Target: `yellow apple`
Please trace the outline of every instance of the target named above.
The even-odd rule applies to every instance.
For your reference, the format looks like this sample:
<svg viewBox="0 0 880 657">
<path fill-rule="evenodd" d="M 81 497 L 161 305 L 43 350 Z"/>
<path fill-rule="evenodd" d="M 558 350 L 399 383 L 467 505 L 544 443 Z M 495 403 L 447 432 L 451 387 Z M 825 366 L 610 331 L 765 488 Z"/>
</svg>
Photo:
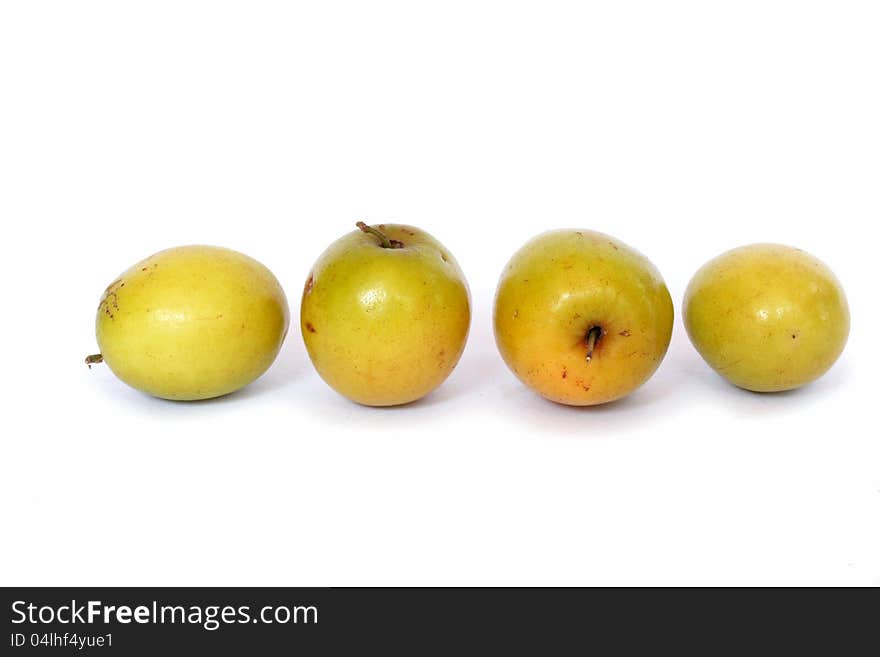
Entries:
<svg viewBox="0 0 880 657">
<path fill-rule="evenodd" d="M 266 267 L 249 257 L 228 249 L 208 246 L 185 246 L 162 251 L 138 263 L 122 274 L 105 290 L 97 311 L 96 334 L 101 353 L 87 358 L 87 364 L 104 361 L 119 379 L 133 387 L 158 397 L 174 400 L 196 400 L 221 396 L 246 386 L 266 371 L 277 355 L 287 331 L 289 318 L 288 305 L 280 284 Z"/>
<path fill-rule="evenodd" d="M 564 404 L 582 406 L 605 403 L 627 395 L 647 380 L 661 363 L 670 342 L 673 320 L 672 301 L 661 275 L 648 259 L 635 250 L 609 236 L 594 231 L 569 229 L 547 232 L 531 240 L 512 257 L 501 276 L 495 299 L 494 324 L 496 341 L 504 361 L 522 382 L 548 399 Z"/>
<path fill-rule="evenodd" d="M 465 345 L 470 323 L 469 291 L 463 274 L 455 260 L 439 242 L 427 233 L 411 226 L 388 224 L 372 227 L 359 222 L 359 228 L 336 241 L 320 257 L 309 274 L 303 293 L 301 309 L 301 330 L 309 355 L 318 373 L 335 390 L 351 400 L 369 406 L 388 406 L 408 403 L 423 397 L 442 383 L 457 364 Z"/>
<path fill-rule="evenodd" d="M 769 392 L 793 389 L 817 379 L 833 365 L 845 347 L 850 325 L 849 310 L 843 289 L 831 270 L 816 258 L 798 249 L 776 244 L 754 244 L 729 251 L 708 262 L 691 279 L 684 298 L 684 321 L 689 336 L 696 349 L 712 368 L 736 386 L 758 392 Z"/>
</svg>

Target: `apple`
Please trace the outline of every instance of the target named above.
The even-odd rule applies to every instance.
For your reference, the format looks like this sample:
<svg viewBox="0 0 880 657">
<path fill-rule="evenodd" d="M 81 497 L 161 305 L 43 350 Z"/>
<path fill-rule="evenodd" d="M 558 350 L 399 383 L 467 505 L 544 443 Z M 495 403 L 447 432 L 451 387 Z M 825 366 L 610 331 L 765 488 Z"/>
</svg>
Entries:
<svg viewBox="0 0 880 657">
<path fill-rule="evenodd" d="M 631 393 L 652 375 L 664 357 L 671 338 L 674 311 L 670 295 L 658 270 L 640 253 L 608 235 L 593 231 L 568 229 L 543 233 L 525 244 L 509 261 L 498 284 L 494 310 L 494 328 L 497 345 L 506 364 L 522 382 L 548 399 L 568 405 L 584 406 L 606 403 Z"/>
<path fill-rule="evenodd" d="M 849 332 L 850 320 L 847 302 L 843 289 L 832 271 L 818 259 L 801 250 L 777 244 L 753 244 L 728 251 L 705 264 L 691 279 L 684 297 L 684 320 L 687 333 L 698 352 L 713 369 L 736 386 L 758 392 L 784 391 L 800 387 L 818 378 L 831 367 L 843 351 Z"/>
<path fill-rule="evenodd" d="M 394 224 L 370 226 L 358 221 L 358 229 L 337 240 L 321 255 L 309 274 L 302 297 L 301 312 L 301 330 L 308 353 L 318 373 L 330 387 L 349 399 L 368 406 L 390 406 L 404 404 L 420 399 L 440 385 L 450 374 L 463 352 L 470 325 L 470 300 L 468 287 L 462 271 L 448 250 L 427 232 L 411 226 Z"/>
<path fill-rule="evenodd" d="M 136 264 L 116 278 L 105 290 L 97 309 L 96 332 L 100 353 L 85 358 L 88 365 L 105 362 L 117 377 L 134 388 L 158 397 L 174 400 L 197 400 L 221 396 L 242 388 L 263 374 L 276 358 L 288 329 L 289 313 L 286 297 L 278 281 L 266 267 L 250 257 L 225 248 L 197 245 L 173 248 L 155 254 Z"/>
</svg>

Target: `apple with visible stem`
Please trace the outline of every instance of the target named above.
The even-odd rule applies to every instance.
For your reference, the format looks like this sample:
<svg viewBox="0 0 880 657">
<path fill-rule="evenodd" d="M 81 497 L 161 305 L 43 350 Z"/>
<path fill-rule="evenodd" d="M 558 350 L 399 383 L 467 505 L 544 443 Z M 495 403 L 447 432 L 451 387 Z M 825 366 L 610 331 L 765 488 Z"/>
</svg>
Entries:
<svg viewBox="0 0 880 657">
<path fill-rule="evenodd" d="M 470 300 L 468 287 L 462 271 L 448 250 L 427 232 L 411 226 L 394 224 L 371 226 L 358 221 L 357 229 L 334 242 L 320 257 L 309 274 L 302 297 L 301 312 L 302 335 L 310 357 L 319 375 L 336 391 L 355 402 L 372 406 L 391 406 L 409 403 L 426 395 L 442 383 L 453 370 L 463 352 L 470 325 Z"/>
<path fill-rule="evenodd" d="M 773 392 L 793 389 L 817 379 L 831 367 L 843 351 L 849 333 L 850 319 L 846 296 L 834 273 L 818 259 L 801 250 L 779 244 L 753 244 L 728 251 L 707 263 L 694 275 L 685 293 L 683 311 L 685 326 L 692 343 L 707 363 L 719 374 L 738 387 L 757 392 Z"/>
<path fill-rule="evenodd" d="M 117 277 L 105 290 L 97 310 L 96 335 L 101 353 L 88 356 L 85 361 L 89 365 L 105 362 L 117 377 L 132 387 L 158 397 L 173 400 L 201 400 L 225 395 L 246 386 L 264 373 L 275 360 L 288 330 L 289 314 L 287 299 L 277 279 L 264 265 L 245 255 L 225 248 L 200 245 L 169 248 L 139 262 Z"/>
<path fill-rule="evenodd" d="M 642 384 L 653 374 L 665 355 L 671 338 L 674 311 L 670 295 L 658 270 L 640 253 L 608 235 L 592 231 L 568 229 L 547 232 L 531 240 L 514 255 L 505 268 L 497 288 L 494 312 L 495 337 L 501 355 L 514 374 L 529 387 L 550 400 L 569 405 L 583 406 L 600 404 L 624 397 Z"/>
</svg>

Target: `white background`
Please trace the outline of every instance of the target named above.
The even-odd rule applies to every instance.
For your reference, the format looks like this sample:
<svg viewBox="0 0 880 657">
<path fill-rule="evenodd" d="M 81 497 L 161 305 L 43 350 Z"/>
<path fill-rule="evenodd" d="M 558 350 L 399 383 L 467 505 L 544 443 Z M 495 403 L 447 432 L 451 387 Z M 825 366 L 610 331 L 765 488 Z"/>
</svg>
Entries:
<svg viewBox="0 0 880 657">
<path fill-rule="evenodd" d="M 4 369 L 0 480 L 0 580 L 3 584 L 188 585 L 880 584 L 880 449 L 876 427 L 878 340 L 876 223 L 880 214 L 880 10 L 875 2 L 319 2 L 175 2 L 4 2 L 0 8 L 0 202 Z M 809 250 L 834 268 L 847 291 L 853 316 L 851 340 L 841 360 L 822 380 L 794 393 L 761 396 L 734 389 L 710 371 L 690 346 L 678 317 L 670 352 L 654 379 L 625 401 L 595 409 L 568 409 L 539 399 L 508 374 L 495 349 L 490 322 L 494 285 L 508 257 L 533 234 L 556 227 L 584 227 L 609 233 L 647 253 L 666 278 L 678 308 L 688 278 L 703 262 L 734 245 L 775 240 Z M 472 288 L 474 319 L 467 351 L 447 384 L 421 402 L 398 409 L 359 408 L 328 389 L 311 369 L 298 330 L 299 293 L 312 261 L 357 220 L 409 222 L 431 231 L 457 256 Z M 227 398 L 201 403 L 164 403 L 127 388 L 104 367 L 87 370 L 81 359 L 95 350 L 93 316 L 102 289 L 133 262 L 165 247 L 191 243 L 224 244 L 270 266 L 286 288 L 293 314 L 291 331 L 276 365 L 257 383 Z"/>
</svg>

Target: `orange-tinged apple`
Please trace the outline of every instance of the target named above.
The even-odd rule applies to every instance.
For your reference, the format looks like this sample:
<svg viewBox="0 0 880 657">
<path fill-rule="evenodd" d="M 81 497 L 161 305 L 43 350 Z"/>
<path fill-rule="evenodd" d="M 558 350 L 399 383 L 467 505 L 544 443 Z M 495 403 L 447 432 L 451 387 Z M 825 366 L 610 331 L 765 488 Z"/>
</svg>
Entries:
<svg viewBox="0 0 880 657">
<path fill-rule="evenodd" d="M 658 270 L 640 253 L 608 235 L 588 230 L 565 229 L 544 233 L 531 240 L 512 257 L 501 276 L 495 299 L 494 326 L 497 345 L 506 364 L 522 382 L 546 398 L 563 404 L 583 406 L 600 404 L 624 397 L 645 382 L 655 371 L 666 353 L 672 333 L 673 307 L 670 295 Z"/>
</svg>

